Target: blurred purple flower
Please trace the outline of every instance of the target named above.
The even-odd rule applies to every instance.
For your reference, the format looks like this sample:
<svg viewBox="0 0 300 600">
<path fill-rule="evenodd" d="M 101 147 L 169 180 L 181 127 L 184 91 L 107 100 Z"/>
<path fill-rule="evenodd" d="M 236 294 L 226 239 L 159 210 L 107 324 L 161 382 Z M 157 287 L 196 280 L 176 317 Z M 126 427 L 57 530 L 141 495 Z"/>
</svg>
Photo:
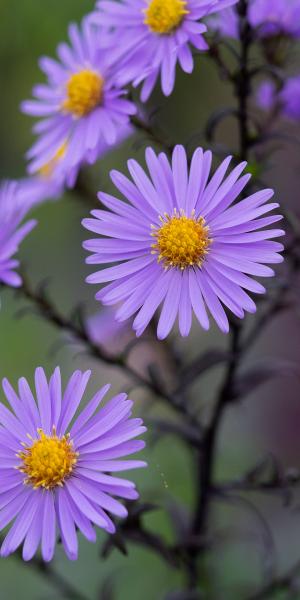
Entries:
<svg viewBox="0 0 300 600">
<path fill-rule="evenodd" d="M 134 104 L 123 98 L 126 92 L 117 85 L 118 65 L 112 62 L 110 54 L 99 50 L 98 34 L 85 20 L 80 31 L 76 24 L 69 27 L 70 47 L 65 42 L 59 45 L 57 51 L 60 62 L 44 57 L 40 60 L 40 66 L 48 78 L 48 84 L 38 85 L 33 90 L 34 100 L 22 102 L 22 109 L 25 113 L 42 118 L 34 127 L 34 132 L 38 135 L 38 139 L 26 156 L 31 160 L 29 172 L 34 175 L 46 166 L 63 150 L 63 159 L 59 161 L 59 167 L 67 177 L 83 162 L 96 162 L 104 143 L 107 147 L 113 145 L 119 140 L 120 131 L 129 124 L 130 116 L 136 112 Z"/>
<path fill-rule="evenodd" d="M 259 36 L 285 35 L 297 38 L 300 37 L 300 4 L 299 0 L 253 0 L 250 3 L 249 14 L 250 24 L 254 27 L 259 29 Z"/>
<path fill-rule="evenodd" d="M 116 311 L 113 307 L 104 307 L 102 310 L 91 316 L 86 320 L 86 325 L 89 336 L 93 343 L 101 347 L 105 346 L 108 351 L 112 352 L 116 351 L 121 352 L 132 337 L 132 331 L 128 323 L 117 321 L 115 317 Z"/>
<path fill-rule="evenodd" d="M 282 90 L 280 91 L 279 96 L 279 100 L 283 114 L 291 119 L 300 120 L 300 75 L 293 77 L 287 79 Z"/>
<path fill-rule="evenodd" d="M 295 38 L 300 37 L 300 4 L 299 0 L 250 0 L 248 13 L 250 25 L 257 30 L 257 34 L 261 38 L 277 35 L 283 35 Z M 238 16 L 236 8 L 228 8 L 219 15 L 212 17 L 209 21 L 210 26 L 216 29 L 223 35 L 237 39 L 239 35 Z"/>
<path fill-rule="evenodd" d="M 249 173 L 240 177 L 247 164 L 242 162 L 224 179 L 231 157 L 226 158 L 208 183 L 212 157 L 211 152 L 198 148 L 193 155 L 189 173 L 185 150 L 181 145 L 174 149 L 171 166 L 166 155 L 162 153 L 157 156 L 151 148 L 146 149 L 146 160 L 151 180 L 135 160 L 128 160 L 128 166 L 133 182 L 117 171 L 111 171 L 112 181 L 128 202 L 123 202 L 106 193 L 99 193 L 99 199 L 109 210 L 92 210 L 92 218 L 84 219 L 83 226 L 101 237 L 84 242 L 84 248 L 93 254 L 86 259 L 88 264 L 101 265 L 101 270 L 87 277 L 87 282 L 93 284 L 112 282 L 96 294 L 96 299 L 107 305 L 122 303 L 115 316 L 122 322 L 137 313 L 133 325 L 137 335 L 141 335 L 151 320 L 157 308 L 163 303 L 157 331 L 160 340 L 169 334 L 178 314 L 180 334 L 186 337 L 190 332 L 193 310 L 204 330 L 209 328 L 208 309 L 223 332 L 229 332 L 229 322 L 221 302 L 238 317 L 244 317 L 244 311 L 255 312 L 255 304 L 244 289 L 257 293 L 265 293 L 264 287 L 247 275 L 267 277 L 273 276 L 275 272 L 263 263 L 281 263 L 282 244 L 269 240 L 285 233 L 280 229 L 263 229 L 281 219 L 280 215 L 258 218 L 278 207 L 277 203 L 265 204 L 274 195 L 270 189 L 257 192 L 230 207 L 249 181 Z M 113 262 L 121 263 L 108 269 L 102 266 Z"/>
<path fill-rule="evenodd" d="M 86 157 L 86 161 L 76 165 L 73 169 L 68 171 L 65 166 L 64 159 L 64 153 L 60 152 L 60 156 L 52 159 L 35 174 L 24 179 L 19 182 L 19 189 L 23 200 L 27 205 L 35 206 L 47 200 L 54 199 L 59 199 L 63 194 L 65 189 L 74 188 L 80 168 L 88 164 L 92 164 L 105 155 L 111 148 L 102 138 L 95 150 L 88 153 Z M 133 133 L 133 126 L 127 125 L 120 128 L 117 133 L 117 137 L 115 147 L 120 144 Z"/>
<path fill-rule="evenodd" d="M 132 482 L 121 478 L 114 477 L 110 473 L 146 466 L 144 462 L 135 460 L 119 460 L 123 457 L 141 451 L 145 442 L 133 439 L 145 432 L 141 419 L 130 419 L 132 404 L 125 394 L 120 394 L 111 399 L 100 411 L 94 414 L 110 386 L 106 385 L 96 393 L 77 418 L 73 419 L 82 399 L 91 373 L 75 371 L 69 381 L 64 394 L 62 394 L 60 369 L 56 368 L 48 383 L 43 368 L 38 368 L 35 373 L 35 382 L 37 405 L 25 377 L 19 380 L 18 395 L 7 380 L 3 379 L 3 389 L 11 410 L 0 404 L 0 421 L 2 426 L 0 432 L 1 475 L 0 479 L 1 497 L 0 524 L 1 530 L 14 521 L 1 546 L 1 556 L 6 556 L 14 552 L 23 542 L 23 558 L 30 561 L 41 542 L 42 559 L 49 561 L 53 558 L 58 527 L 65 551 L 69 559 L 76 560 L 78 552 L 76 528 L 92 543 L 97 539 L 93 524 L 113 534 L 116 527 L 105 511 L 120 517 L 126 517 L 127 509 L 114 496 L 127 499 L 136 499 L 138 495 Z"/>
<path fill-rule="evenodd" d="M 229 7 L 223 11 L 221 16 L 219 15 L 214 15 L 208 19 L 208 23 L 211 29 L 217 31 L 223 36 L 232 38 L 237 39 L 239 38 L 239 21 L 237 12 L 234 7 Z"/>
<path fill-rule="evenodd" d="M 113 0 L 99 0 L 96 5 L 98 10 L 91 15 L 91 22 L 112 30 L 112 37 L 109 43 L 111 52 L 115 60 L 121 60 L 127 73 L 128 81 L 133 81 L 134 86 L 144 81 L 141 95 L 143 102 L 148 99 L 160 75 L 163 93 L 167 96 L 172 92 L 175 83 L 176 65 L 178 61 L 184 72 L 192 73 L 194 63 L 192 52 L 192 46 L 201 51 L 207 50 L 208 46 L 202 35 L 207 31 L 206 25 L 199 20 L 210 14 L 220 11 L 236 2 L 236 0 L 126 0 L 119 2 Z"/>
<path fill-rule="evenodd" d="M 282 115 L 293 120 L 300 120 L 300 75 L 291 77 L 286 80 L 281 90 L 278 90 L 273 82 L 267 81 L 263 82 L 258 89 L 256 99 L 257 97 L 257 104 L 264 110 L 269 110 L 277 105 Z"/>
<path fill-rule="evenodd" d="M 60 198 L 64 194 L 65 184 L 63 178 L 52 175 L 46 176 L 38 173 L 37 175 L 24 178 L 18 182 L 19 190 L 19 197 L 25 202 L 33 208 L 47 200 L 55 200 Z"/>
<path fill-rule="evenodd" d="M 273 107 L 275 102 L 276 96 L 276 87 L 273 81 L 264 81 L 259 87 L 256 94 L 256 98 L 258 106 L 264 110 L 268 111 Z"/>
<path fill-rule="evenodd" d="M 26 202 L 31 203 L 31 206 L 34 207 L 39 204 L 45 201 L 51 199 L 57 199 L 61 197 L 64 190 L 64 186 L 62 182 L 56 180 L 44 178 L 37 175 L 20 180 L 19 184 L 20 190 L 20 196 L 23 197 Z"/>
<path fill-rule="evenodd" d="M 19 245 L 36 224 L 36 220 L 31 220 L 22 225 L 21 223 L 31 206 L 22 200 L 20 193 L 20 188 L 18 182 L 8 181 L 1 184 L 0 189 L 0 282 L 10 286 L 17 287 L 21 285 L 22 281 L 21 277 L 13 270 L 19 266 L 19 261 L 12 258 L 18 250 Z"/>
</svg>

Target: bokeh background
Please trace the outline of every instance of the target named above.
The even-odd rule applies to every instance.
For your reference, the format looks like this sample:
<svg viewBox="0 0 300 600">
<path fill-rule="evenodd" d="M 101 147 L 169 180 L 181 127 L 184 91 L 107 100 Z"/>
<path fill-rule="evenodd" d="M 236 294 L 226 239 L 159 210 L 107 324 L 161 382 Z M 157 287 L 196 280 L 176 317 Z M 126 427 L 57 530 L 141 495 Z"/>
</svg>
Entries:
<svg viewBox="0 0 300 600">
<path fill-rule="evenodd" d="M 49 3 L 32 0 L 0 0 L 0 178 L 17 178 L 25 175 L 24 155 L 32 141 L 30 120 L 18 111 L 21 100 L 29 97 L 33 84 L 42 79 L 37 64 L 40 54 L 53 55 L 58 42 L 65 39 L 69 21 L 77 21 L 93 7 L 93 0 L 53 0 Z M 237 477 L 271 452 L 279 457 L 286 466 L 300 467 L 300 378 L 296 374 L 286 378 L 281 377 L 264 384 L 242 402 L 227 409 L 218 450 L 218 478 Z M 83 283 L 87 274 L 81 242 L 85 235 L 79 222 L 89 212 L 89 204 L 75 192 L 69 192 L 61 200 L 47 203 L 34 212 L 40 224 L 22 245 L 21 259 L 34 285 L 48 278 L 49 293 L 61 310 L 67 313 L 83 301 L 91 315 L 99 310 L 93 298 L 94 290 Z M 15 293 L 5 291 L 0 314 L 0 377 L 7 376 L 14 384 L 21 375 L 32 381 L 35 367 L 42 364 L 49 373 L 58 363 L 64 369 L 65 381 L 75 367 L 91 365 L 94 374 L 90 392 L 101 383 L 112 382 L 113 392 L 130 385 L 123 375 L 84 356 L 81 348 L 65 345 L 63 336 L 30 311 L 24 316 L 19 310 L 29 305 Z M 80 540 L 80 556 L 77 563 L 69 562 L 59 547 L 53 567 L 91 598 L 126 600 L 159 600 L 183 585 L 182 575 L 164 564 L 150 551 L 129 544 L 129 557 L 124 557 L 115 550 L 107 561 L 99 556 L 105 537 L 100 531 L 96 547 Z M 243 598 L 243 591 L 261 580 L 263 554 L 260 529 L 255 518 L 241 508 L 215 505 L 212 526 L 220 538 L 212 555 L 207 556 L 203 584 L 212 599 L 231 600 Z M 157 92 L 148 109 L 159 107 L 158 118 L 172 141 L 186 143 L 192 146 L 203 143 L 202 131 L 209 114 L 216 108 L 234 103 L 230 87 L 223 82 L 208 58 L 201 57 L 192 76 L 178 74 L 176 90 L 168 101 Z M 183 443 L 167 435 L 154 437 L 149 426 L 148 450 L 143 454 L 150 464 L 147 470 L 133 475 L 140 488 L 142 500 L 169 507 L 172 500 L 191 508 L 195 475 L 193 461 Z M 275 538 L 274 554 L 281 570 L 300 557 L 300 517 L 296 503 L 286 512 L 280 498 L 252 498 L 263 512 Z M 285 359 L 299 365 L 300 345 L 300 325 L 297 311 L 289 310 L 276 319 L 249 353 L 248 364 L 252 365 L 266 359 Z M 46 579 L 15 557 L 0 560 L 1 599 L 30 600 L 58 598 L 56 591 Z M 269 159 L 264 178 L 268 186 L 274 186 L 279 202 L 299 215 L 300 152 L 296 147 L 286 144 Z M 112 167 L 125 171 L 128 157 L 134 156 L 143 161 L 145 139 L 138 133 L 103 159 L 88 174 L 90 188 L 110 190 L 109 172 Z M 213 328 L 208 334 L 195 325 L 189 340 L 173 339 L 176 349 L 186 362 L 207 348 L 225 347 L 228 339 Z M 221 367 L 197 383 L 188 391 L 195 396 L 204 417 L 208 413 L 222 374 Z M 167 415 L 167 409 L 156 402 L 143 390 L 135 388 L 131 393 L 136 402 L 136 412 L 147 417 Z M 151 360 L 159 365 L 167 379 L 177 376 L 156 343 L 144 350 L 140 367 Z M 144 519 L 149 526 L 172 541 L 172 527 L 166 510 L 157 510 Z M 232 122 L 228 122 L 220 129 L 220 138 L 232 148 L 236 142 L 236 131 Z M 300 62 L 294 55 L 292 69 L 296 73 Z M 292 135 L 300 137 L 294 126 Z M 111 585 L 115 595 L 109 596 Z M 282 124 L 285 131 L 291 126 Z"/>
</svg>

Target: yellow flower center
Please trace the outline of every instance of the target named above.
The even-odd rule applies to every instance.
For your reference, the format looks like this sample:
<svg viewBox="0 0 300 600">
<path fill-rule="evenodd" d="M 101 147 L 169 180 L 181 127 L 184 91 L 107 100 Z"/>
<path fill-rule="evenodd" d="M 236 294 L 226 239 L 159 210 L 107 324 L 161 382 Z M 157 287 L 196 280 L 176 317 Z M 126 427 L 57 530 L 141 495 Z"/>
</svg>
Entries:
<svg viewBox="0 0 300 600">
<path fill-rule="evenodd" d="M 152 32 L 159 34 L 168 34 L 180 25 L 185 15 L 189 13 L 187 9 L 187 0 L 150 0 L 147 9 L 144 10 L 145 16 L 144 22 Z"/>
<path fill-rule="evenodd" d="M 158 229 L 153 226 L 156 230 L 152 232 L 152 236 L 156 237 L 156 241 L 152 246 L 152 254 L 158 254 L 158 262 L 163 261 L 166 268 L 171 267 L 176 267 L 182 270 L 188 267 L 196 266 L 201 266 L 211 241 L 209 237 L 209 228 L 205 225 L 205 221 L 203 217 L 196 218 L 193 212 L 191 217 L 187 217 L 182 209 L 179 214 L 175 209 L 172 217 L 165 213 L 164 217 L 160 217 L 161 225 Z"/>
<path fill-rule="evenodd" d="M 41 487 L 47 489 L 51 489 L 57 486 L 61 486 L 66 478 L 70 476 L 76 464 L 78 455 L 74 450 L 68 434 L 59 438 L 56 434 L 55 428 L 53 428 L 53 432 L 51 436 L 45 435 L 42 429 L 38 429 L 39 439 L 33 440 L 30 446 L 24 445 L 24 450 L 17 455 L 23 462 L 22 466 L 18 467 L 21 472 L 27 474 L 26 484 L 32 485 L 35 489 Z"/>
<path fill-rule="evenodd" d="M 67 97 L 62 106 L 63 110 L 73 115 L 78 118 L 85 116 L 91 112 L 102 101 L 104 81 L 100 75 L 92 70 L 87 69 L 79 72 L 71 76 L 66 85 Z"/>
<path fill-rule="evenodd" d="M 63 159 L 65 155 L 67 148 L 67 142 L 64 142 L 66 143 L 62 144 L 52 159 L 49 161 L 38 170 L 38 175 L 46 179 L 50 179 L 52 176 L 59 161 Z"/>
</svg>

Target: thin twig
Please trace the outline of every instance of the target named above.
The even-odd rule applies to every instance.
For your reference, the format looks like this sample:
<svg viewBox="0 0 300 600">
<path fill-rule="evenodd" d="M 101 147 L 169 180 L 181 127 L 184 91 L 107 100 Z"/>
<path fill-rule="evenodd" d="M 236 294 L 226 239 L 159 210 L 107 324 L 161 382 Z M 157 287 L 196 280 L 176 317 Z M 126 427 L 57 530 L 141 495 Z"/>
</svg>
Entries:
<svg viewBox="0 0 300 600">
<path fill-rule="evenodd" d="M 208 52 L 208 56 L 214 61 L 218 68 L 220 74 L 222 78 L 223 78 L 227 81 L 234 81 L 234 76 L 223 59 L 222 55 L 219 48 L 219 45 L 212 45 L 211 47 L 210 45 Z"/>
<path fill-rule="evenodd" d="M 43 318 L 60 330 L 70 333 L 73 339 L 77 340 L 83 344 L 91 356 L 110 366 L 119 368 L 139 386 L 145 387 L 172 408 L 180 415 L 184 417 L 189 423 L 195 424 L 195 417 L 194 413 L 190 411 L 188 404 L 181 400 L 180 396 L 171 394 L 165 389 L 161 381 L 148 379 L 130 366 L 123 355 L 112 355 L 91 340 L 85 327 L 77 323 L 71 318 L 62 314 L 52 302 L 48 298 L 42 290 L 34 290 L 25 274 L 22 274 L 22 286 L 17 289 L 17 293 L 22 295 L 27 299 L 34 304 Z"/>
<path fill-rule="evenodd" d="M 231 392 L 233 388 L 234 378 L 238 367 L 241 326 L 238 322 L 233 321 L 231 331 L 231 346 L 228 354 L 230 358 L 228 362 L 224 381 L 209 425 L 203 442 L 202 449 L 199 459 L 198 500 L 196 507 L 193 530 L 195 534 L 203 534 L 206 529 L 209 504 L 212 486 L 213 470 L 217 437 L 224 410 L 231 399 Z M 247 0 L 241 0 L 239 4 L 240 27 L 241 53 L 240 78 L 237 90 L 239 99 L 240 151 L 241 158 L 247 158 L 249 140 L 248 131 L 247 108 L 247 100 L 249 92 L 248 71 L 249 34 L 247 20 L 247 13 L 248 5 Z"/>
<path fill-rule="evenodd" d="M 198 454 L 196 463 L 197 475 L 197 486 L 196 491 L 197 495 L 191 535 L 197 537 L 201 540 L 205 538 L 207 531 L 210 505 L 213 494 L 213 475 L 218 435 L 224 412 L 231 400 L 236 372 L 239 366 L 240 356 L 240 346 L 241 326 L 236 320 L 231 323 L 231 346 L 228 353 L 229 358 L 225 375 L 211 419 L 203 438 L 201 450 Z M 239 141 L 240 145 L 239 154 L 241 160 L 247 160 L 250 141 L 248 126 L 248 98 L 250 91 L 250 82 L 248 66 L 249 52 L 251 40 L 250 29 L 247 18 L 248 6 L 248 0 L 240 0 L 237 8 L 239 16 L 241 48 L 239 71 L 238 77 L 232 81 L 235 85 L 238 105 Z M 198 581 L 198 572 L 197 559 L 202 545 L 197 549 L 191 549 L 188 567 L 188 587 L 192 590 L 197 589 Z"/>
<path fill-rule="evenodd" d="M 270 493 L 281 494 L 285 495 L 287 491 L 299 486 L 300 484 L 300 473 L 291 471 L 288 471 L 284 478 L 277 480 L 272 479 L 264 481 L 253 481 L 243 478 L 225 482 L 226 483 L 215 486 L 215 492 L 222 492 L 222 493 L 234 491 L 235 492 L 244 492 L 257 493 L 257 492 L 266 494 Z"/>
<path fill-rule="evenodd" d="M 213 471 L 216 447 L 216 441 L 224 410 L 231 400 L 231 393 L 233 389 L 235 374 L 237 370 L 239 362 L 239 349 L 240 325 L 233 323 L 231 337 L 231 349 L 230 354 L 231 358 L 228 364 L 225 377 L 210 424 L 207 429 L 206 434 L 202 443 L 202 450 L 200 457 L 198 487 L 198 500 L 195 513 L 193 531 L 195 535 L 204 534 L 206 529 L 209 504 L 213 486 Z"/>
<path fill-rule="evenodd" d="M 236 84 L 236 94 L 238 99 L 239 111 L 238 119 L 239 123 L 240 145 L 240 150 L 239 154 L 241 160 L 247 160 L 250 143 L 248 124 L 248 101 L 251 91 L 250 89 L 251 75 L 248 68 L 249 54 L 252 39 L 251 30 L 248 19 L 248 0 L 240 0 L 237 6 L 237 9 L 239 17 L 239 31 L 241 43 L 241 51 L 239 73 Z"/>
<path fill-rule="evenodd" d="M 284 575 L 275 579 L 267 584 L 259 590 L 248 597 L 247 600 L 264 600 L 269 598 L 274 597 L 273 595 L 278 592 L 287 592 L 293 588 L 295 584 L 295 579 L 299 578 L 300 570 L 300 560 Z M 297 587 L 297 591 L 299 592 L 299 587 Z"/>
<path fill-rule="evenodd" d="M 164 137 L 154 128 L 148 123 L 141 118 L 137 116 L 131 116 L 131 122 L 138 131 L 145 133 L 148 138 L 153 142 L 159 146 L 169 154 L 171 154 L 174 148 L 174 145 L 166 141 Z"/>
</svg>

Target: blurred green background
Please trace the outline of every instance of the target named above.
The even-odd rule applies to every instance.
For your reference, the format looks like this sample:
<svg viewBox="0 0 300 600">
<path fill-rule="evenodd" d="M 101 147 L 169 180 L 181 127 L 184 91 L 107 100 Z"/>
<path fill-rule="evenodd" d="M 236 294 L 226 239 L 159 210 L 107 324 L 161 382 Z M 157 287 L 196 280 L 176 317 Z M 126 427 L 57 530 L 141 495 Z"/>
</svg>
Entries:
<svg viewBox="0 0 300 600">
<path fill-rule="evenodd" d="M 40 54 L 53 55 L 58 42 L 65 38 L 69 21 L 77 21 L 93 7 L 93 0 L 53 0 L 49 3 L 32 0 L 2 0 L 0 4 L 0 119 L 1 178 L 17 178 L 25 175 L 24 154 L 32 142 L 30 119 L 18 112 L 21 100 L 29 97 L 33 84 L 42 78 L 37 63 Z M 231 408 L 227 412 L 219 447 L 218 472 L 220 478 L 237 476 L 267 453 L 274 451 L 287 464 L 300 465 L 299 425 L 300 421 L 299 382 L 282 380 L 266 384 L 242 404 Z M 49 293 L 61 310 L 67 312 L 83 301 L 92 314 L 98 308 L 93 299 L 94 290 L 83 283 L 88 272 L 80 244 L 85 235 L 80 224 L 82 217 L 87 215 L 89 208 L 73 191 L 59 201 L 47 204 L 35 211 L 39 225 L 22 245 L 20 256 L 33 284 L 49 278 Z M 21 375 L 32 381 L 35 367 L 42 364 L 49 374 L 56 364 L 61 364 L 66 379 L 75 367 L 91 365 L 94 375 L 90 391 L 101 383 L 111 381 L 115 392 L 130 383 L 119 373 L 95 363 L 76 348 L 64 347 L 57 349 L 57 342 L 63 340 L 59 333 L 31 312 L 21 319 L 18 310 L 28 305 L 13 292 L 4 292 L 2 296 L 2 309 L 0 313 L 0 377 L 7 376 L 14 384 Z M 184 584 L 183 575 L 167 567 L 151 552 L 131 544 L 128 558 L 114 551 L 106 562 L 100 556 L 100 547 L 106 537 L 100 533 L 96 547 L 80 540 L 80 555 L 77 563 L 70 563 L 59 548 L 52 566 L 92 599 L 105 598 L 103 586 L 112 581 L 116 600 L 159 600 Z M 224 600 L 240 599 L 247 587 L 261 581 L 262 552 L 257 523 L 237 507 L 220 507 L 216 508 L 213 528 L 221 534 L 212 556 L 207 558 L 203 584 L 209 598 Z M 192 76 L 178 75 L 175 93 L 166 101 L 158 92 L 148 109 L 159 106 L 159 120 L 172 141 L 197 144 L 206 119 L 213 109 L 234 102 L 229 90 L 207 58 L 200 58 Z M 192 458 L 183 444 L 174 438 L 163 436 L 154 443 L 150 430 L 148 451 L 143 453 L 149 463 L 147 471 L 132 474 L 141 492 L 142 500 L 168 507 L 172 498 L 190 508 L 192 503 L 195 474 Z M 34 600 L 59 597 L 49 581 L 14 557 L 0 561 L 1 599 Z M 274 531 L 279 568 L 287 566 L 300 555 L 299 518 L 285 513 L 279 500 L 256 499 Z M 299 360 L 299 322 L 295 315 L 287 314 L 279 319 L 253 351 L 248 361 L 255 362 L 268 355 Z M 294 192 L 298 177 L 299 159 L 292 150 L 285 148 L 272 162 L 266 175 L 267 185 L 275 185 L 280 199 L 299 213 Z M 108 173 L 111 167 L 126 170 L 126 160 L 133 155 L 143 160 L 144 138 L 138 134 L 109 154 L 88 173 L 92 189 L 110 189 Z M 196 324 L 188 341 L 175 339 L 176 348 L 186 362 L 206 348 L 226 345 L 227 339 L 213 328 L 207 335 Z M 223 369 L 219 369 L 212 375 L 207 376 L 192 388 L 204 417 L 208 412 Z M 146 416 L 166 414 L 166 410 L 152 403 L 144 390 L 134 389 L 131 394 L 137 402 L 135 411 Z M 166 512 L 161 510 L 147 517 L 146 522 L 153 530 L 172 539 L 170 520 Z M 156 348 L 149 351 L 151 360 L 158 361 L 168 378 L 176 376 Z M 222 136 L 232 148 L 237 140 L 231 122 L 222 128 Z"/>
</svg>

